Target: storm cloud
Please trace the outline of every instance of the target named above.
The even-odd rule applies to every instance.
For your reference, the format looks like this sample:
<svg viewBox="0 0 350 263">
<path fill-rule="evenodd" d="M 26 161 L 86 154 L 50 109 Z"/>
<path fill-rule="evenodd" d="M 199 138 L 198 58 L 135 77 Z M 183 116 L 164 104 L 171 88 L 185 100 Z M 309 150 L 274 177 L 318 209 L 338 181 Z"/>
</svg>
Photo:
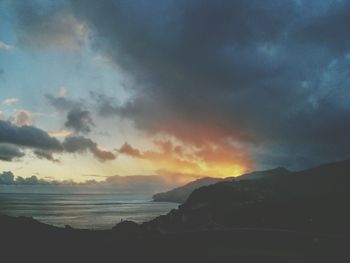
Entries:
<svg viewBox="0 0 350 263">
<path fill-rule="evenodd" d="M 120 1 L 107 1 L 87 6 L 81 1 L 72 1 L 73 12 L 93 30 L 96 47 L 113 59 L 117 65 L 133 76 L 135 83 L 129 87 L 134 90 L 134 97 L 125 105 L 113 105 L 110 100 L 99 99 L 101 113 L 113 113 L 132 119 L 138 128 L 154 133 L 165 133 L 186 141 L 193 134 L 205 133 L 206 126 L 213 127 L 220 138 L 229 137 L 246 146 L 255 162 L 262 165 L 279 164 L 299 168 L 328 160 L 342 159 L 349 156 L 350 125 L 347 121 L 350 116 L 348 89 L 350 59 L 346 56 L 350 49 L 347 32 L 349 3 L 344 2 L 318 1 L 161 1 L 143 2 L 138 4 Z M 204 139 L 201 144 L 218 141 L 217 137 Z"/>
<path fill-rule="evenodd" d="M 346 1 L 279 1 L 275 0 L 225 1 L 204 0 L 150 1 L 116 1 L 110 0 L 89 2 L 76 0 L 52 7 L 49 12 L 67 12 L 89 29 L 89 38 L 95 50 L 105 55 L 133 80 L 127 85 L 133 97 L 123 104 L 117 104 L 115 99 L 103 95 L 93 96 L 103 117 L 117 115 L 132 120 L 137 128 L 149 133 L 166 135 L 203 150 L 208 144 L 221 145 L 229 140 L 225 147 L 244 149 L 257 166 L 283 165 L 300 168 L 326 161 L 341 159 L 349 156 L 350 132 L 349 78 L 350 58 L 349 16 L 350 4 Z M 49 16 L 37 15 L 31 12 L 26 21 L 28 27 L 38 25 L 38 19 L 50 20 Z M 101 153 L 88 141 L 83 140 L 82 150 L 89 150 L 97 156 Z"/>
</svg>

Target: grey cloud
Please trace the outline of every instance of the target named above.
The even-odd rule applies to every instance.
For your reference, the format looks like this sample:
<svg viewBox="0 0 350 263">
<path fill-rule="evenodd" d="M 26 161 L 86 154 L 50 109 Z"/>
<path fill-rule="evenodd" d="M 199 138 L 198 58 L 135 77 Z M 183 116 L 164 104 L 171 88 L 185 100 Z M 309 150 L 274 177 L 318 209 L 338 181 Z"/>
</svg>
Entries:
<svg viewBox="0 0 350 263">
<path fill-rule="evenodd" d="M 348 33 L 350 29 L 350 3 L 346 1 L 340 1 L 337 3 L 333 3 L 332 5 L 326 6 L 325 10 L 323 10 L 316 16 L 312 16 L 310 20 L 305 21 L 305 24 L 302 25 L 302 29 L 297 32 L 296 36 L 304 43 L 310 44 L 314 46 L 326 48 L 336 53 L 340 54 L 345 53 L 349 51 L 350 41 L 350 37 Z"/>
<path fill-rule="evenodd" d="M 10 122 L 0 120 L 0 143 L 7 143 L 12 144 L 23 147 L 27 147 L 45 150 L 59 151 L 62 150 L 62 146 L 58 140 L 54 138 L 49 136 L 46 132 L 33 126 L 22 126 L 20 127 L 10 123 Z"/>
<path fill-rule="evenodd" d="M 23 153 L 17 148 L 24 147 L 29 148 L 34 150 L 34 153 L 37 157 L 55 161 L 51 153 L 81 153 L 89 151 L 98 159 L 102 161 L 112 160 L 116 158 L 115 153 L 102 149 L 92 140 L 82 136 L 75 136 L 67 137 L 62 143 L 55 138 L 51 137 L 44 131 L 33 126 L 17 126 L 9 122 L 0 120 L 0 159 L 10 161 L 17 157 L 22 157 Z"/>
<path fill-rule="evenodd" d="M 33 152 L 37 158 L 38 157 L 40 159 L 44 159 L 54 162 L 59 162 L 59 160 L 54 158 L 53 153 L 48 151 L 38 150 L 34 150 Z"/>
<path fill-rule="evenodd" d="M 72 137 L 67 137 L 62 144 L 65 150 L 72 153 L 89 151 L 97 158 L 102 161 L 113 160 L 116 158 L 115 154 L 109 151 L 104 150 L 100 149 L 98 145 L 90 139 L 86 138 L 82 136 L 70 136 Z"/>
<path fill-rule="evenodd" d="M 13 184 L 14 180 L 14 175 L 13 173 L 9 171 L 5 171 L 5 172 L 0 173 L 0 184 Z"/>
<path fill-rule="evenodd" d="M 113 104 L 112 100 L 101 96 L 94 96 L 102 115 L 117 114 L 134 120 L 136 126 L 152 133 L 163 130 L 162 124 L 178 123 L 166 132 L 181 136 L 177 131 L 178 126 L 189 127 L 207 123 L 214 127 L 227 131 L 226 135 L 234 137 L 251 149 L 251 155 L 258 165 L 282 162 L 288 166 L 299 168 L 325 161 L 341 159 L 350 155 L 348 147 L 350 126 L 345 120 L 349 118 L 350 112 L 345 92 L 349 78 L 348 71 L 349 59 L 338 55 L 350 50 L 347 34 L 347 3 L 327 1 L 263 1 L 179 1 L 145 2 L 137 5 L 121 1 L 108 1 L 87 6 L 81 1 L 72 1 L 73 11 L 78 18 L 86 22 L 95 34 L 95 46 L 110 57 L 116 64 L 134 77 L 134 97 L 124 105 Z M 201 129 L 193 129 L 192 134 L 202 133 Z M 265 148 L 263 155 L 256 149 Z M 325 52 L 325 45 L 333 52 Z"/>
<path fill-rule="evenodd" d="M 86 103 L 81 100 L 76 100 L 65 97 L 55 96 L 51 94 L 46 94 L 45 96 L 51 106 L 58 110 L 63 112 L 67 112 L 67 119 L 65 123 L 65 127 L 73 130 L 78 133 L 87 133 L 91 132 L 91 127 L 95 125 L 92 118 L 90 111 L 86 109 Z"/>
<path fill-rule="evenodd" d="M 49 103 L 55 108 L 60 111 L 67 111 L 75 107 L 80 107 L 81 103 L 82 102 L 75 101 L 71 99 L 64 97 L 60 97 L 54 96 L 51 94 L 46 94 L 45 96 Z"/>
<path fill-rule="evenodd" d="M 17 158 L 20 158 L 24 156 L 24 154 L 19 148 L 15 146 L 10 144 L 6 144 L 0 143 L 0 160 L 7 161 L 11 161 Z"/>
<path fill-rule="evenodd" d="M 88 33 L 84 25 L 75 19 L 65 8 L 63 4 L 58 2 L 46 7 L 45 12 L 41 12 L 39 3 L 33 2 L 26 2 L 15 2 L 11 3 L 11 6 L 17 15 L 17 19 L 14 27 L 18 37 L 18 44 L 24 47 L 28 47 L 33 49 L 48 48 L 62 48 L 70 50 L 77 50 L 85 43 Z"/>
<path fill-rule="evenodd" d="M 1 173 L 0 174 L 0 185 L 2 184 L 6 185 L 21 184 L 30 184 L 28 185 L 37 184 L 42 184 L 46 181 L 40 179 L 40 180 L 35 176 L 27 177 L 29 178 L 24 178 L 20 176 L 16 177 L 15 176 L 11 171 L 5 171 Z"/>
<path fill-rule="evenodd" d="M 81 186 L 84 192 L 90 189 L 92 191 L 101 189 L 114 192 L 117 191 L 130 191 L 154 193 L 161 191 L 169 190 L 182 184 L 176 180 L 170 180 L 169 178 L 162 176 L 143 175 L 117 176 L 119 175 L 111 176 L 90 175 L 93 177 L 104 177 L 105 180 L 98 182 L 94 180 L 87 180 L 81 183 L 77 183 L 73 181 L 60 181 L 49 179 L 40 179 L 35 175 L 28 177 L 15 176 L 11 171 L 5 171 L 0 174 L 0 185 L 44 185 L 67 186 Z M 71 188 L 75 193 L 80 188 Z M 69 188 L 65 189 L 69 191 Z"/>
<path fill-rule="evenodd" d="M 91 126 L 94 126 L 94 123 L 92 119 L 91 114 L 89 111 L 78 108 L 74 108 L 68 112 L 67 115 L 67 120 L 64 125 L 68 128 L 72 129 L 77 132 L 86 133 L 92 132 L 91 131 Z"/>
<path fill-rule="evenodd" d="M 53 181 L 48 181 L 43 179 L 39 179 L 38 177 L 34 175 L 26 178 L 24 178 L 20 176 L 15 177 L 15 175 L 10 171 L 5 171 L 1 173 L 0 174 L 0 185 L 41 185 L 54 184 L 57 182 Z"/>
<path fill-rule="evenodd" d="M 17 177 L 15 181 L 16 184 L 32 185 L 36 185 L 39 184 L 39 181 L 42 185 L 42 183 L 46 184 L 47 183 L 43 180 L 39 180 L 37 177 L 37 176 L 34 175 L 27 178 L 24 178 L 20 176 Z"/>
</svg>

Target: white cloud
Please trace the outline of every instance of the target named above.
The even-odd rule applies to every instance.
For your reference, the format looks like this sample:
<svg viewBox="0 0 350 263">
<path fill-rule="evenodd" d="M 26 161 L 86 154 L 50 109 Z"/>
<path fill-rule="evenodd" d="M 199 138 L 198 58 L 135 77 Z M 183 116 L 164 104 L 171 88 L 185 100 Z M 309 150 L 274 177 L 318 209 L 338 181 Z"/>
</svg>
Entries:
<svg viewBox="0 0 350 263">
<path fill-rule="evenodd" d="M 37 49 L 46 48 L 62 48 L 68 50 L 78 50 L 87 42 L 89 30 L 86 25 L 78 20 L 71 14 L 63 11 L 64 12 L 48 13 L 40 15 L 29 24 L 23 24 L 23 26 L 19 33 L 19 42 L 25 46 Z"/>
<path fill-rule="evenodd" d="M 64 87 L 60 87 L 58 94 L 58 98 L 59 97 L 63 98 L 67 96 L 67 89 Z"/>
<path fill-rule="evenodd" d="M 17 98 L 7 98 L 9 99 L 5 99 L 2 103 L 5 105 L 10 106 L 19 101 Z"/>
<path fill-rule="evenodd" d="M 33 124 L 32 113 L 28 111 L 21 110 L 17 112 L 16 113 L 13 117 L 10 118 L 10 122 L 18 126 L 23 126 L 27 125 L 29 126 Z"/>
<path fill-rule="evenodd" d="M 6 42 L 0 41 L 0 49 L 6 50 L 10 50 L 14 48 L 14 46 L 4 43 Z"/>
</svg>

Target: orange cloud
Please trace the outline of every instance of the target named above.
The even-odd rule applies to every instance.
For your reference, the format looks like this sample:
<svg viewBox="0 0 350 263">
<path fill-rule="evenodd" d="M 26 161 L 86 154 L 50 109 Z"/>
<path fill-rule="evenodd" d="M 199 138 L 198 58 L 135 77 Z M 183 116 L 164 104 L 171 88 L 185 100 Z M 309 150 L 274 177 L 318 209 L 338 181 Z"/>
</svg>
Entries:
<svg viewBox="0 0 350 263">
<path fill-rule="evenodd" d="M 73 134 L 72 133 L 72 132 L 67 130 L 61 129 L 63 130 L 59 130 L 49 131 L 48 134 L 52 137 L 62 138 L 67 137 Z"/>
<path fill-rule="evenodd" d="M 142 155 L 138 149 L 134 148 L 129 144 L 126 141 L 121 147 L 119 150 L 120 153 L 128 155 L 133 157 L 142 158 Z"/>
<path fill-rule="evenodd" d="M 251 164 L 245 151 L 232 142 L 232 138 L 226 137 L 212 131 L 203 132 L 196 137 L 193 133 L 180 139 L 172 135 L 161 133 L 158 134 L 153 141 L 153 145 L 152 149 L 142 150 L 136 148 L 125 142 L 119 150 L 119 153 L 151 162 L 155 169 L 164 173 L 185 175 L 189 176 L 201 176 L 222 177 L 237 176 L 251 169 Z"/>
<path fill-rule="evenodd" d="M 179 140 L 185 143 L 192 144 L 196 146 L 200 147 L 205 144 L 212 143 L 216 143 L 228 139 L 232 139 L 236 141 L 254 141 L 257 139 L 255 135 L 244 132 L 239 129 L 234 129 L 230 126 L 216 125 L 215 123 L 200 121 L 202 122 L 191 122 L 183 120 L 169 120 L 168 122 L 163 122 L 153 129 L 151 130 L 152 134 L 158 134 L 174 137 Z"/>
</svg>

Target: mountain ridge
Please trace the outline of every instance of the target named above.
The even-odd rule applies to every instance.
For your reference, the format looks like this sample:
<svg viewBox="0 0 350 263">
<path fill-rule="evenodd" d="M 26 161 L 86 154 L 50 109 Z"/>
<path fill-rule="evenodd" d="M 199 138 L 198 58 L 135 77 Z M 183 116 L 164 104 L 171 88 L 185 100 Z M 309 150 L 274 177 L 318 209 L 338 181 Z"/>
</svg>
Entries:
<svg viewBox="0 0 350 263">
<path fill-rule="evenodd" d="M 177 187 L 171 190 L 153 195 L 153 200 L 159 202 L 172 202 L 181 203 L 185 202 L 192 192 L 197 189 L 205 186 L 214 184 L 220 182 L 236 180 L 253 180 L 260 179 L 267 176 L 272 176 L 278 174 L 284 175 L 290 173 L 286 168 L 282 167 L 278 167 L 276 168 L 267 170 L 250 172 L 237 177 L 216 178 L 212 177 L 203 177 L 179 187 Z"/>
<path fill-rule="evenodd" d="M 220 228 L 224 229 L 233 227 L 256 228 L 273 228 L 306 231 L 340 233 L 345 232 L 350 234 L 350 212 L 349 208 L 350 198 L 350 159 L 342 161 L 326 164 L 296 172 L 292 172 L 289 177 L 277 174 L 256 180 L 247 180 L 225 181 L 199 188 L 193 191 L 185 202 L 167 215 L 159 217 L 145 224 L 150 228 L 154 228 L 164 232 L 191 231 L 199 228 L 203 229 Z"/>
</svg>

